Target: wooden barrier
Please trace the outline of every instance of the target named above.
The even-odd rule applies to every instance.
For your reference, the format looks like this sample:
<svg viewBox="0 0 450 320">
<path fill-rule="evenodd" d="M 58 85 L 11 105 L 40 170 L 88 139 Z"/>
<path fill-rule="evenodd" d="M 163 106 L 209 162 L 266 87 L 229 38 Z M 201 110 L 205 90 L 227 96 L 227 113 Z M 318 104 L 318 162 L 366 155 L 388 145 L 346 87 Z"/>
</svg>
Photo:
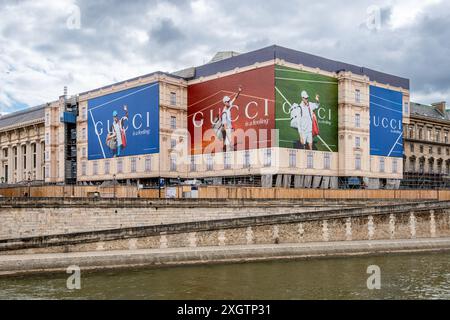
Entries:
<svg viewBox="0 0 450 320">
<path fill-rule="evenodd" d="M 339 190 L 317 189 L 295 189 L 273 188 L 239 187 L 209 186 L 207 187 L 199 187 L 198 194 L 198 198 L 207 199 L 394 199 L 417 200 L 429 200 L 450 201 L 450 190 Z M 103 188 L 98 186 L 22 186 L 16 187 L 0 188 L 0 195 L 6 197 L 22 197 L 26 196 L 37 197 L 75 197 L 79 198 L 99 196 L 105 198 L 143 198 L 154 199 L 159 198 L 160 192 L 158 189 L 138 189 L 134 186 L 119 186 Z M 184 193 L 188 192 L 192 189 L 187 186 L 175 187 L 176 191 L 176 198 L 182 198 Z M 163 187 L 161 190 L 161 197 L 166 198 L 166 191 Z"/>
</svg>

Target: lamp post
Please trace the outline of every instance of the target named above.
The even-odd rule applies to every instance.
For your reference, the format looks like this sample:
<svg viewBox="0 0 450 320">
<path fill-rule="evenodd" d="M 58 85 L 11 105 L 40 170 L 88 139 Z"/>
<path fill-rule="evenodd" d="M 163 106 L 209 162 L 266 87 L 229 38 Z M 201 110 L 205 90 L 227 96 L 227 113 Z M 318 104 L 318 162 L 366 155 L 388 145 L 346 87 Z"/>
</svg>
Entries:
<svg viewBox="0 0 450 320">
<path fill-rule="evenodd" d="M 28 197 L 31 197 L 31 173 L 32 172 L 28 171 Z"/>
<path fill-rule="evenodd" d="M 113 175 L 113 180 L 114 194 L 114 198 L 116 198 L 116 174 Z"/>
</svg>

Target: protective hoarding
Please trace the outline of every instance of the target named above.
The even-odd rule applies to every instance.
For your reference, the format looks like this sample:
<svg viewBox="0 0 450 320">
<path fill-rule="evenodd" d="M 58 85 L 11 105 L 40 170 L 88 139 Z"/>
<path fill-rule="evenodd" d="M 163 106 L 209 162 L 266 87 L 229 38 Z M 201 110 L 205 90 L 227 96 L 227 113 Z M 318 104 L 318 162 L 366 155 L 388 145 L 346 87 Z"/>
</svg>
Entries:
<svg viewBox="0 0 450 320">
<path fill-rule="evenodd" d="M 116 157 L 132 156 L 146 154 L 159 153 L 159 83 L 153 83 L 113 93 L 88 100 L 88 160 L 95 160 Z"/>
<path fill-rule="evenodd" d="M 391 90 L 374 86 L 370 86 L 370 135 L 371 155 L 377 156 L 396 157 L 403 157 L 403 126 L 402 128 L 403 113 L 402 108 L 403 96 L 401 92 Z"/>
<path fill-rule="evenodd" d="M 223 77 L 188 86 L 188 126 L 191 142 L 191 154 L 196 154 L 264 148 L 272 147 L 272 132 L 274 128 L 274 65 Z"/>
<path fill-rule="evenodd" d="M 276 108 L 275 121 L 276 127 L 279 131 L 279 146 L 283 148 L 305 149 L 321 151 L 334 152 L 338 152 L 338 82 L 336 78 L 326 76 L 277 65 L 275 72 L 275 86 Z"/>
</svg>

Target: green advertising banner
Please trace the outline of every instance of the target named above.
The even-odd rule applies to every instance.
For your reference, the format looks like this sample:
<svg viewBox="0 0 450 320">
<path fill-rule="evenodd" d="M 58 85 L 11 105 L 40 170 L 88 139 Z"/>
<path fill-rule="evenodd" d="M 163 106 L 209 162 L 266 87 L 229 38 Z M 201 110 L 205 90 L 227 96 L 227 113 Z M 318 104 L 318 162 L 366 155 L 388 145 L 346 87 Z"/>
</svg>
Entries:
<svg viewBox="0 0 450 320">
<path fill-rule="evenodd" d="M 338 152 L 338 82 L 336 78 L 316 74 L 277 65 L 275 72 L 275 86 L 276 102 L 275 125 L 279 132 L 279 146 L 283 148 L 305 149 L 312 150 L 332 152 Z"/>
</svg>

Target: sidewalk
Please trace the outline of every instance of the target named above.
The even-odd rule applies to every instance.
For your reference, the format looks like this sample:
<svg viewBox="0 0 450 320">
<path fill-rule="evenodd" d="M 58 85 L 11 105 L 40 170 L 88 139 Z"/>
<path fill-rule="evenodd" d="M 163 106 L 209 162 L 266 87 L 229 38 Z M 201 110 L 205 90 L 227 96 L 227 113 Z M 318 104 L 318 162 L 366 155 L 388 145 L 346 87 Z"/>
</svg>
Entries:
<svg viewBox="0 0 450 320">
<path fill-rule="evenodd" d="M 0 256 L 0 276 L 27 273 L 54 272 L 64 272 L 70 266 L 75 265 L 84 270 L 146 266 L 167 266 L 197 264 L 222 263 L 285 259 L 292 259 L 337 256 L 348 256 L 408 252 L 439 251 L 450 251 L 450 238 L 427 238 L 425 239 L 356 241 L 324 242 L 295 244 L 226 246 L 218 247 L 154 249 L 142 250 L 108 251 L 47 254 L 9 255 Z"/>
</svg>

